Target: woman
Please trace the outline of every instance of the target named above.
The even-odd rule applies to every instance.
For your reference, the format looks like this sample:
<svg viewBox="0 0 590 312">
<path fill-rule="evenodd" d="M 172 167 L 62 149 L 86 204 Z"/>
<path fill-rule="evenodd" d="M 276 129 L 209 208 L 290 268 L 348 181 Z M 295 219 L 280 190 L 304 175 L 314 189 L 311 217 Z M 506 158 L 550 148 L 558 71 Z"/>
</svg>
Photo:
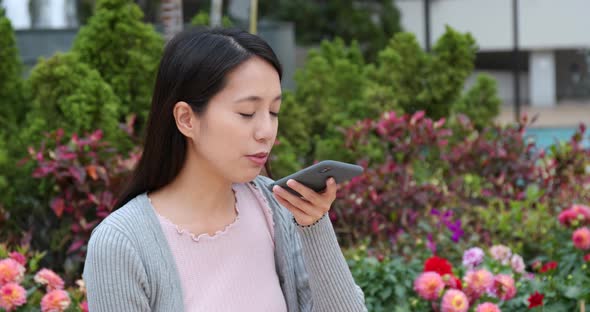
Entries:
<svg viewBox="0 0 590 312">
<path fill-rule="evenodd" d="M 90 311 L 365 311 L 363 292 L 356 286 L 338 245 L 330 220 L 326 215 L 335 197 L 337 186 L 332 179 L 328 181 L 326 191 L 319 194 L 291 180 L 288 185 L 304 196 L 296 197 L 277 186 L 270 192 L 266 186 L 273 180 L 258 176 L 276 139 L 281 98 L 281 67 L 272 49 L 259 37 L 240 30 L 192 30 L 177 35 L 166 47 L 159 67 L 147 129 L 144 151 L 128 187 L 120 198 L 115 211 L 94 230 L 89 243 L 83 276 L 86 283 Z"/>
</svg>

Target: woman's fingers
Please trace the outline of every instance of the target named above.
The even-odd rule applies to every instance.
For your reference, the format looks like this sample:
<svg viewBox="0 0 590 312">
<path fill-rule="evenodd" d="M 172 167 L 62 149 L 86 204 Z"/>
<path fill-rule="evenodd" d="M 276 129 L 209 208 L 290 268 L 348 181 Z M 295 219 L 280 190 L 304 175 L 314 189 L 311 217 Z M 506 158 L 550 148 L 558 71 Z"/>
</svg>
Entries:
<svg viewBox="0 0 590 312">
<path fill-rule="evenodd" d="M 288 202 L 302 211 L 307 214 L 312 216 L 316 215 L 315 210 L 312 203 L 303 198 L 297 196 L 289 192 L 285 189 L 279 186 L 275 186 L 273 189 L 273 192 L 284 200 Z"/>
<path fill-rule="evenodd" d="M 275 193 L 275 197 L 279 203 L 290 211 L 293 215 L 298 223 L 302 225 L 312 224 L 315 220 L 305 212 L 291 204 L 291 203 L 284 199 L 279 195 Z"/>
<path fill-rule="evenodd" d="M 326 186 L 326 191 L 321 195 L 325 196 L 329 200 L 330 204 L 335 200 L 337 191 L 338 191 L 338 185 L 335 181 L 334 178 L 329 178 L 326 183 L 327 187 Z"/>
<path fill-rule="evenodd" d="M 301 195 L 306 200 L 313 203 L 317 201 L 320 196 L 320 194 L 319 194 L 310 188 L 300 183 L 295 180 L 292 179 L 287 181 L 287 185 L 292 189 Z"/>
<path fill-rule="evenodd" d="M 324 214 L 328 212 L 334 200 L 335 200 L 338 187 L 333 178 L 329 178 L 326 184 L 326 190 L 320 194 L 300 183 L 291 179 L 287 183 L 287 185 L 303 197 L 299 197 L 276 185 L 273 189 L 275 196 L 280 203 L 291 211 L 299 224 L 304 225 L 311 224 L 321 218 Z"/>
</svg>

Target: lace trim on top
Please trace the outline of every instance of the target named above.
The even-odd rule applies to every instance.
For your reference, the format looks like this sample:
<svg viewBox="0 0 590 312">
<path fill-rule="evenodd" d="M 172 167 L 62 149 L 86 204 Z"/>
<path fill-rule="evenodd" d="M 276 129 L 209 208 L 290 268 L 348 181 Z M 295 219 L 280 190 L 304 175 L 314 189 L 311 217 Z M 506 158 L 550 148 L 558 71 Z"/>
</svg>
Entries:
<svg viewBox="0 0 590 312">
<path fill-rule="evenodd" d="M 263 208 L 267 213 L 265 213 L 265 217 L 269 226 L 273 239 L 273 245 L 274 243 L 274 229 L 275 225 L 274 221 L 274 217 L 273 215 L 274 213 L 268 202 L 267 198 L 263 195 L 261 190 L 259 190 L 257 185 L 253 182 L 248 182 L 250 183 L 247 183 L 249 187 L 255 195 L 255 196 L 259 201 L 262 204 Z"/>
<path fill-rule="evenodd" d="M 235 202 L 234 206 L 236 211 L 236 216 L 235 220 L 231 223 L 226 225 L 222 230 L 218 230 L 212 235 L 208 234 L 210 233 L 195 234 L 186 229 L 182 228 L 181 226 L 176 224 L 167 218 L 158 213 L 152 203 L 151 198 L 146 195 L 151 206 L 158 218 L 168 225 L 175 227 L 176 231 L 179 235 L 188 234 L 193 241 L 198 242 L 205 239 L 208 240 L 213 240 L 228 233 L 229 230 L 237 224 L 240 218 L 240 213 L 238 200 L 236 191 L 233 185 L 231 190 L 234 192 Z"/>
</svg>

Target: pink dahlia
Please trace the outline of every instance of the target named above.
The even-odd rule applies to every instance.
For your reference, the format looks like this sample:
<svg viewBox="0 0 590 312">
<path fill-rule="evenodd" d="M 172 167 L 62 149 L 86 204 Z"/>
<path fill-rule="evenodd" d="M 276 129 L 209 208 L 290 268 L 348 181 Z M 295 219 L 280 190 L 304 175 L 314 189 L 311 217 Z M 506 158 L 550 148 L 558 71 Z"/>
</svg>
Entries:
<svg viewBox="0 0 590 312">
<path fill-rule="evenodd" d="M 484 302 L 486 303 L 479 304 L 477 307 L 475 312 L 501 312 L 501 311 L 498 306 L 494 304 L 489 302 Z"/>
<path fill-rule="evenodd" d="M 494 279 L 493 286 L 491 292 L 498 298 L 502 300 L 509 300 L 513 298 L 516 294 L 516 289 L 514 279 L 510 275 L 502 274 L 498 274 Z"/>
<path fill-rule="evenodd" d="M 514 254 L 511 259 L 511 267 L 514 272 L 521 274 L 525 273 L 525 266 L 523 258 L 519 255 L 518 254 Z"/>
<path fill-rule="evenodd" d="M 64 289 L 64 283 L 63 279 L 56 274 L 56 273 L 49 269 L 44 268 L 37 272 L 37 273 L 34 277 L 35 282 L 43 285 L 47 285 L 47 290 L 50 291 L 57 289 Z"/>
<path fill-rule="evenodd" d="M 19 283 L 23 280 L 25 271 L 25 267 L 15 260 L 10 258 L 5 258 L 7 259 L 0 260 L 0 286 L 9 283 L 13 282 L 15 283 Z"/>
<path fill-rule="evenodd" d="M 414 283 L 414 290 L 418 293 L 421 298 L 428 300 L 434 300 L 438 299 L 445 286 L 443 280 L 439 274 L 435 272 L 422 272 L 417 278 Z"/>
<path fill-rule="evenodd" d="M 484 256 L 484 252 L 481 248 L 475 247 L 474 247 L 465 251 L 463 255 L 462 262 L 463 266 L 464 266 L 469 269 L 474 269 L 480 265 L 483 261 Z"/>
<path fill-rule="evenodd" d="M 49 292 L 42 298 L 41 303 L 41 312 L 62 312 L 66 310 L 69 306 L 71 302 L 69 295 L 66 291 L 57 289 L 58 290 L 53 290 Z"/>
<path fill-rule="evenodd" d="M 18 307 L 24 305 L 26 302 L 26 291 L 23 287 L 16 283 L 10 282 L 0 287 L 0 307 L 8 311 L 12 311 Z"/>
<path fill-rule="evenodd" d="M 469 303 L 467 298 L 465 294 L 460 290 L 450 289 L 444 295 L 441 304 L 441 312 L 466 312 L 469 307 Z"/>
<path fill-rule="evenodd" d="M 509 247 L 502 245 L 495 245 L 490 248 L 490 253 L 493 259 L 500 262 L 504 265 L 506 265 L 509 263 L 512 253 Z"/>
<path fill-rule="evenodd" d="M 587 227 L 583 227 L 574 231 L 572 235 L 572 240 L 573 242 L 575 247 L 582 250 L 586 250 L 590 249 L 590 231 Z"/>
<path fill-rule="evenodd" d="M 486 292 L 490 290 L 493 285 L 494 277 L 492 273 L 484 269 L 473 271 L 468 271 L 464 278 L 466 292 L 468 293 L 470 297 L 477 298 Z"/>
</svg>

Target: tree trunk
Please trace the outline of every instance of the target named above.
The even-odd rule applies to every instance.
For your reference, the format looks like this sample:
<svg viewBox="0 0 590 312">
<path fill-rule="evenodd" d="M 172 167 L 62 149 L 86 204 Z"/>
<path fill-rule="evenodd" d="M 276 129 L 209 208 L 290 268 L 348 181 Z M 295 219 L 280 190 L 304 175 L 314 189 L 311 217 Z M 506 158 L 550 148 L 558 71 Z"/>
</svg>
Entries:
<svg viewBox="0 0 590 312">
<path fill-rule="evenodd" d="M 178 33 L 183 30 L 183 21 L 182 4 L 182 0 L 161 0 L 161 11 L 160 18 L 162 22 L 164 29 L 164 36 L 166 41 L 170 40 Z"/>
<path fill-rule="evenodd" d="M 221 0 L 211 0 L 210 22 L 210 27 L 218 27 L 222 25 L 221 20 L 222 22 L 223 1 Z"/>
</svg>

